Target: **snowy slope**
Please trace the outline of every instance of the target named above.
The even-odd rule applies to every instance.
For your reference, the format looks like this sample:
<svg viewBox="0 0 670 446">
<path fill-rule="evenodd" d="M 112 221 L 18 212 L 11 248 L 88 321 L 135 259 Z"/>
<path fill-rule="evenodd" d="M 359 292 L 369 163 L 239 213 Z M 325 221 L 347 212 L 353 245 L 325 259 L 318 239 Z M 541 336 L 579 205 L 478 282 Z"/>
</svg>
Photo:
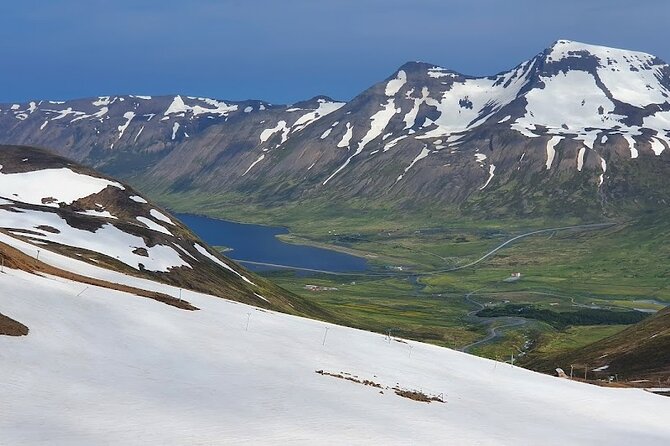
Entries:
<svg viewBox="0 0 670 446">
<path fill-rule="evenodd" d="M 64 165 L 66 161 L 29 148 L 0 147 L 0 161 L 5 164 L 0 166 L 0 197 L 4 197 L 0 209 L 0 228 L 40 245 L 45 243 L 78 248 L 98 253 L 119 261 L 137 270 L 167 272 L 181 267 L 192 268 L 195 257 L 177 246 L 170 228 L 179 236 L 183 236 L 185 232 L 162 213 L 148 204 L 146 200 L 142 203 L 129 197 L 136 197 L 121 184 L 88 172 L 77 172 L 75 166 L 62 167 L 51 165 L 59 162 Z M 156 243 L 150 237 L 156 232 L 166 235 L 173 239 L 166 243 Z M 124 219 L 132 222 L 136 227 L 129 229 L 122 226 Z M 83 216 L 72 219 L 72 212 Z M 194 250 L 198 250 L 197 243 L 192 243 Z M 17 163 L 17 157 L 24 157 Z M 119 214 L 114 215 L 108 208 Z"/>
<path fill-rule="evenodd" d="M 388 342 L 384 336 L 267 311 L 187 291 L 183 296 L 202 310 L 195 312 L 183 311 L 117 291 L 89 287 L 81 296 L 82 284 L 8 269 L 0 277 L 0 311 L 30 327 L 29 335 L 18 338 L 0 337 L 0 415 L 1 442 L 14 445 L 165 444 L 544 444 L 666 444 L 670 439 L 670 399 L 633 389 L 607 389 L 564 380 L 442 348 L 413 342 Z M 399 397 L 387 385 L 442 395 L 447 403 L 425 403 Z M 318 370 L 349 374 L 381 384 L 381 389 L 314 373 Z M 163 290 L 176 296 L 178 289 L 162 286 Z M 77 261 L 69 259 L 69 268 L 79 268 Z"/>
<path fill-rule="evenodd" d="M 185 226 L 136 193 L 131 188 L 91 170 L 44 151 L 27 147 L 0 146 L 0 234 L 14 241 L 5 243 L 16 247 L 30 257 L 45 262 L 51 252 L 82 260 L 90 264 L 117 271 L 269 308 L 301 314 L 313 314 L 296 297 L 261 278 L 253 275 L 208 247 Z"/>
</svg>

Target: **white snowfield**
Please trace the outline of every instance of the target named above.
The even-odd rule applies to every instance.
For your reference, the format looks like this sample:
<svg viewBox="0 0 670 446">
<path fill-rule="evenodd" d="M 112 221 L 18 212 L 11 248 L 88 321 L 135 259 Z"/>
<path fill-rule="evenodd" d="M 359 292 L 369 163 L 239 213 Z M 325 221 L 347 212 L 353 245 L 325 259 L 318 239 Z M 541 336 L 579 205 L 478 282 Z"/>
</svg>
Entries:
<svg viewBox="0 0 670 446">
<path fill-rule="evenodd" d="M 599 77 L 611 93 L 615 99 L 642 108 L 650 104 L 661 104 L 667 102 L 670 92 L 667 88 L 659 84 L 659 79 L 664 75 L 661 71 L 661 66 L 654 64 L 654 56 L 646 53 L 606 47 L 565 40 L 559 40 L 547 58 L 551 61 L 561 60 L 572 56 L 577 52 L 587 52 L 597 57 L 600 63 L 597 72 Z"/>
<path fill-rule="evenodd" d="M 0 312 L 29 326 L 29 336 L 17 338 L 0 336 L 0 443 L 9 445 L 174 444 L 425 444 L 490 445 L 505 444 L 666 445 L 670 439 L 670 399 L 634 389 L 607 389 L 556 378 L 442 348 L 414 342 L 388 342 L 384 336 L 267 311 L 192 292 L 181 295 L 202 310 L 187 312 L 151 300 L 53 277 L 42 277 L 6 268 L 0 276 Z M 424 403 L 402 398 L 385 386 L 397 386 L 443 396 L 447 403 Z M 316 370 L 350 374 L 382 384 L 384 390 L 320 374 Z M 155 284 L 162 291 L 177 296 L 176 288 Z M 64 267 L 77 268 L 81 262 L 61 259 Z M 128 277 L 135 286 L 149 281 Z M 110 272 L 124 283 L 125 276 Z"/>
<path fill-rule="evenodd" d="M 187 105 L 181 95 L 179 95 L 174 97 L 173 101 L 164 113 L 164 117 L 170 117 L 170 115 L 176 115 L 190 112 L 194 117 L 203 114 L 208 114 L 222 116 L 226 116 L 231 112 L 238 110 L 238 105 L 230 105 L 222 101 L 206 98 L 201 98 L 187 97 L 192 101 L 197 100 L 206 104 L 204 105 Z"/>
<path fill-rule="evenodd" d="M 5 209 L 0 209 L 0 228 L 4 228 L 38 241 L 43 240 L 96 252 L 118 260 L 136 269 L 142 264 L 146 270 L 152 271 L 167 272 L 172 268 L 184 266 L 191 267 L 172 246 L 160 245 L 148 246 L 142 237 L 126 233 L 109 223 L 105 223 L 94 232 L 79 229 L 69 226 L 66 220 L 54 213 L 34 210 L 23 210 L 16 212 Z M 151 224 L 148 229 L 159 230 L 171 235 L 166 228 L 144 217 L 136 217 L 145 224 Z M 146 250 L 147 256 L 138 255 L 132 251 L 141 248 Z M 40 228 L 45 226 L 56 229 L 59 233 L 54 233 Z M 36 246 L 28 255 L 35 255 Z"/>
<path fill-rule="evenodd" d="M 14 233 L 20 234 L 33 240 L 34 244 L 28 255 L 36 255 L 37 247 L 43 241 L 48 241 L 100 253 L 120 261 L 136 269 L 140 269 L 140 263 L 147 271 L 168 272 L 171 268 L 191 266 L 174 246 L 158 244 L 149 247 L 143 237 L 127 233 L 112 225 L 110 221 L 119 219 L 104 209 L 90 209 L 78 212 L 83 215 L 102 218 L 101 227 L 95 230 L 78 229 L 69 225 L 67 221 L 49 209 L 40 210 L 5 207 L 0 209 L 0 227 Z M 0 195 L 17 202 L 48 207 L 58 207 L 61 202 L 68 204 L 101 191 L 110 186 L 125 190 L 123 185 L 116 182 L 75 172 L 67 168 L 47 169 L 18 173 L 3 173 L 0 167 Z M 142 216 L 136 216 L 137 224 L 168 235 L 173 235 L 164 225 Z M 154 218 L 166 224 L 175 225 L 167 216 L 155 209 L 150 209 L 149 213 Z M 0 204 L 5 206 L 15 204 L 1 197 Z M 142 197 L 130 196 L 133 201 L 147 203 Z M 146 250 L 147 257 L 140 254 L 141 250 Z"/>
<path fill-rule="evenodd" d="M 75 172 L 67 168 L 58 168 L 54 169 L 47 169 L 18 173 L 3 173 L 0 168 L 0 193 L 7 198 L 29 204 L 57 207 L 59 202 L 70 204 L 77 200 L 100 192 L 108 186 L 112 186 L 124 190 L 124 188 L 120 183 Z M 56 201 L 43 203 L 41 199 L 53 199 Z"/>
</svg>

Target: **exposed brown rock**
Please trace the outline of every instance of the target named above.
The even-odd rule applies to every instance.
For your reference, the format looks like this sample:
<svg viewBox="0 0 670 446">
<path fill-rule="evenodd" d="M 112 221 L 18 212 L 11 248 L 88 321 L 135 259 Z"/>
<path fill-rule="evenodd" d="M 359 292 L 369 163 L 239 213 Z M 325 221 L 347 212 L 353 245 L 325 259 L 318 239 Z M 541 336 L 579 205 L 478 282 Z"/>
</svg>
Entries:
<svg viewBox="0 0 670 446">
<path fill-rule="evenodd" d="M 24 336 L 28 334 L 29 330 L 26 326 L 17 321 L 10 318 L 0 313 L 0 335 L 13 336 Z"/>
</svg>

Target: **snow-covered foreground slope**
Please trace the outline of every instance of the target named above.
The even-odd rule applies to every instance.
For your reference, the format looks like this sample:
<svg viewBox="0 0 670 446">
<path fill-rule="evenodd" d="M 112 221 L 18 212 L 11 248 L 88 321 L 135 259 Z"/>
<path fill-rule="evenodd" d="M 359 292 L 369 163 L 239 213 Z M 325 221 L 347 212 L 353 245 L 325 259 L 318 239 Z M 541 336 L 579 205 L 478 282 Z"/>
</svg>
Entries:
<svg viewBox="0 0 670 446">
<path fill-rule="evenodd" d="M 191 313 L 118 291 L 89 286 L 80 296 L 83 284 L 6 269 L 0 276 L 0 312 L 30 327 L 29 335 L 18 338 L 0 337 L 0 444 L 35 444 L 451 444 L 667 444 L 670 439 L 670 399 L 633 389 L 608 389 L 567 381 L 446 349 L 413 342 L 388 342 L 384 336 L 267 311 L 188 291 L 183 296 L 202 310 Z M 399 397 L 390 389 L 381 389 L 314 373 L 318 370 L 351 374 L 380 384 L 444 395 L 446 403 L 423 403 Z M 74 269 L 82 262 L 50 258 Z M 177 296 L 178 289 L 156 284 L 163 291 Z M 132 278 L 133 285 L 150 285 L 142 279 Z M 125 277 L 117 273 L 112 277 L 123 283 Z"/>
</svg>

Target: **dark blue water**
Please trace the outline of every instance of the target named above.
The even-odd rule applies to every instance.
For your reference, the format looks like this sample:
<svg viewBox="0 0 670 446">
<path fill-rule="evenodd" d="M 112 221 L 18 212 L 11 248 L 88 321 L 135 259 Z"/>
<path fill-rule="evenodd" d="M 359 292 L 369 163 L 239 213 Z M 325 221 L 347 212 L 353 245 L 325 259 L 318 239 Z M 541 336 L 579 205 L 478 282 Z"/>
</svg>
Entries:
<svg viewBox="0 0 670 446">
<path fill-rule="evenodd" d="M 228 257 L 240 261 L 250 261 L 280 265 L 284 265 L 292 267 L 333 272 L 360 272 L 368 269 L 367 261 L 361 258 L 342 253 L 319 248 L 285 243 L 278 239 L 276 235 L 289 233 L 284 228 L 238 223 L 187 214 L 177 214 L 178 218 L 203 240 L 210 245 L 233 248 L 224 254 Z M 280 269 L 275 267 L 246 264 L 242 262 L 244 266 L 256 271 L 263 270 Z"/>
</svg>

